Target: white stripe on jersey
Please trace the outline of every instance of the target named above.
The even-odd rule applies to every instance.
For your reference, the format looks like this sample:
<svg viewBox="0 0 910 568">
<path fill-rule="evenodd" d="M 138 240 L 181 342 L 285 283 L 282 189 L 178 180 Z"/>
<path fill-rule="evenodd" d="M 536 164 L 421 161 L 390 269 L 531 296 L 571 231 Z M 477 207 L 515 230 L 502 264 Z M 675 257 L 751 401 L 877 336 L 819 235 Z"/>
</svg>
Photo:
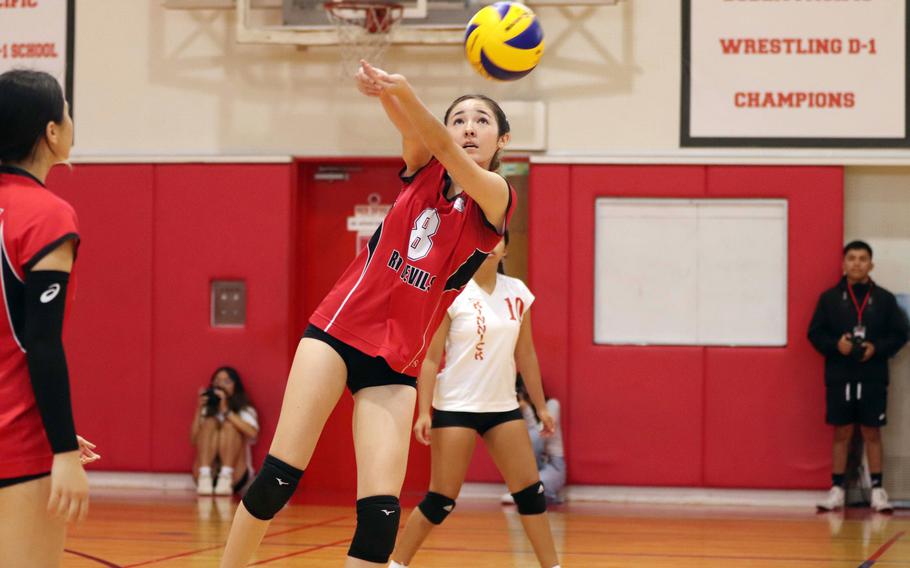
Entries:
<svg viewBox="0 0 910 568">
<path fill-rule="evenodd" d="M 323 331 L 327 333 L 346 304 L 363 279 L 369 266 L 373 260 L 375 253 L 379 248 L 383 233 L 384 221 L 379 228 L 379 238 L 373 251 L 369 253 L 361 274 L 357 281 L 346 296 L 333 316 Z"/>
<path fill-rule="evenodd" d="M 0 287 L 2 287 L 4 306 L 9 324 L 10 331 L 13 338 L 20 350 L 24 353 L 26 352 L 16 333 L 11 317 L 11 311 L 6 289 L 5 285 L 5 281 L 0 273 Z M 0 248 L 2 246 L 3 256 L 16 279 L 22 282 L 14 267 L 8 263 L 10 258 L 5 246 L 4 229 L 4 224 L 0 221 Z"/>
</svg>

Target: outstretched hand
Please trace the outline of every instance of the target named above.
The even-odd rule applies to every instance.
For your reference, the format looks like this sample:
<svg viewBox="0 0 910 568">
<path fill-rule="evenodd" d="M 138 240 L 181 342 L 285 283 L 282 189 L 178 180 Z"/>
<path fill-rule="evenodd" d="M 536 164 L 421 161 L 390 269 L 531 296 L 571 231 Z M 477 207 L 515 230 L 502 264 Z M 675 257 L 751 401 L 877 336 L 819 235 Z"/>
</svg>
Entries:
<svg viewBox="0 0 910 568">
<path fill-rule="evenodd" d="M 94 462 L 100 459 L 102 457 L 93 451 L 96 447 L 96 445 L 82 437 L 77 435 L 77 439 L 80 452 L 80 461 L 83 466 Z"/>
<path fill-rule="evenodd" d="M 363 93 L 369 96 L 378 96 L 384 92 L 395 95 L 399 94 L 409 87 L 406 79 L 403 75 L 397 74 L 391 74 L 381 69 L 374 67 L 365 60 L 361 60 L 361 66 L 356 75 L 358 89 Z"/>
<path fill-rule="evenodd" d="M 360 66 L 355 74 L 355 80 L 358 90 L 364 95 L 372 97 L 378 97 L 382 91 L 378 84 L 366 74 L 363 65 Z"/>
</svg>

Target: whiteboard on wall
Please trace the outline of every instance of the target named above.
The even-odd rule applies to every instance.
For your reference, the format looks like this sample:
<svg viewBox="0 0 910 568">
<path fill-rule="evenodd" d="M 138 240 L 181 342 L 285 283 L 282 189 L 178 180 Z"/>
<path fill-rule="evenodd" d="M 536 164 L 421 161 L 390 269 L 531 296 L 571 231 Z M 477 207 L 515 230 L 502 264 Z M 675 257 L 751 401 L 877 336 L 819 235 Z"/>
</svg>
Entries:
<svg viewBox="0 0 910 568">
<path fill-rule="evenodd" d="M 784 346 L 787 340 L 787 200 L 749 199 L 645 199 L 601 198 L 596 200 L 594 331 L 595 344 L 609 344 Z"/>
</svg>

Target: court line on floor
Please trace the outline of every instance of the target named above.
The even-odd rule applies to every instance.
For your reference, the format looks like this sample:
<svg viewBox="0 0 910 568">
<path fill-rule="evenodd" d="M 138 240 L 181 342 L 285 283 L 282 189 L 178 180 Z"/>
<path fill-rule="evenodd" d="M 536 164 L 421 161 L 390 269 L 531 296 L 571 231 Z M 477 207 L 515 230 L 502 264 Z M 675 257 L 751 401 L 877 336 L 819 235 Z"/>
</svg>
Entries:
<svg viewBox="0 0 910 568">
<path fill-rule="evenodd" d="M 193 550 L 164 557 L 127 565 L 118 568 L 134 568 L 140 566 L 145 566 L 170 560 L 194 555 L 200 553 L 222 548 L 225 544 L 220 544 L 204 548 Z M 350 515 L 345 515 L 314 523 L 306 524 L 289 529 L 268 534 L 263 537 L 263 540 L 276 536 L 319 526 L 327 525 L 350 517 Z"/>
<path fill-rule="evenodd" d="M 125 568 L 106 560 L 97 557 L 78 551 L 70 549 L 64 549 L 64 552 L 91 560 L 109 568 Z"/>
<path fill-rule="evenodd" d="M 269 558 L 249 564 L 247 566 L 254 566 L 266 564 L 275 561 L 305 554 L 326 548 L 333 547 L 345 543 L 350 542 L 352 538 L 346 538 L 337 541 L 311 547 L 306 549 Z"/>
<path fill-rule="evenodd" d="M 886 542 L 865 561 L 858 568 L 869 568 L 874 565 L 883 554 L 899 539 L 906 533 L 902 531 L 894 535 L 891 539 Z"/>
<path fill-rule="evenodd" d="M 558 550 L 559 555 L 565 557 L 577 556 L 582 557 L 594 557 L 667 558 L 719 560 L 768 561 L 793 561 L 819 563 L 830 563 L 834 561 L 849 560 L 840 558 L 816 557 L 745 555 L 726 554 L 706 554 L 645 552 L 575 551 Z M 488 548 L 484 549 L 477 548 L 424 546 L 420 550 L 447 552 L 481 553 L 496 554 L 526 554 L 533 555 L 533 550 L 524 550 Z"/>
</svg>

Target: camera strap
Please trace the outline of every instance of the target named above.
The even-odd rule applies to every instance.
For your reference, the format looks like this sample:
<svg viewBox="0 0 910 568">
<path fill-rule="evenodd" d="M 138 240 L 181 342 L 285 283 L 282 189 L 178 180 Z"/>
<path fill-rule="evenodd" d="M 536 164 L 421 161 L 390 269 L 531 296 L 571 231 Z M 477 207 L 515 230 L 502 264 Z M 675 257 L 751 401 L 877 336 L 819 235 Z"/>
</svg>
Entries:
<svg viewBox="0 0 910 568">
<path fill-rule="evenodd" d="M 862 317 L 865 309 L 871 296 L 871 293 L 875 283 L 870 280 L 869 284 L 869 288 L 865 295 L 864 299 L 861 305 L 859 303 L 851 285 L 847 283 L 848 292 L 855 308 L 857 312 L 858 322 L 858 326 L 862 327 Z"/>
</svg>

